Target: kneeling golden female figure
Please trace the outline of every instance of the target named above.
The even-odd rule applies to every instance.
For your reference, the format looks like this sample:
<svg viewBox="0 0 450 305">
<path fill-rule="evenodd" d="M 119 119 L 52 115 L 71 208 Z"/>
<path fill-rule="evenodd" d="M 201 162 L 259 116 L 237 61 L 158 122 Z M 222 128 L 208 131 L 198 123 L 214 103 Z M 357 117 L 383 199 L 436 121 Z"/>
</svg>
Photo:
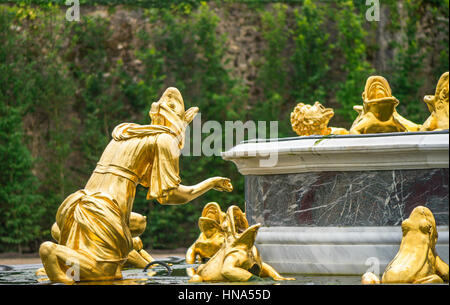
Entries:
<svg viewBox="0 0 450 305">
<path fill-rule="evenodd" d="M 56 217 L 56 227 L 58 243 L 44 242 L 40 248 L 40 256 L 47 275 L 52 282 L 70 283 L 75 281 L 113 280 L 122 278 L 121 270 L 134 248 L 133 241 L 133 217 L 131 213 L 137 185 L 140 184 L 148 189 L 147 200 L 155 199 L 162 204 L 184 204 L 212 189 L 230 192 L 233 188 L 228 178 L 216 177 L 208 179 L 194 186 L 185 186 L 180 184 L 179 169 L 179 155 L 184 143 L 185 129 L 199 110 L 196 106 L 185 111 L 183 99 L 177 88 L 168 88 L 158 102 L 153 103 L 150 111 L 151 125 L 139 125 L 131 123 L 124 123 L 117 126 L 112 133 L 113 138 L 106 148 L 84 189 L 78 191 L 68 196 L 58 209 Z M 77 268 L 78 278 L 71 276 L 71 267 L 75 263 Z"/>
</svg>

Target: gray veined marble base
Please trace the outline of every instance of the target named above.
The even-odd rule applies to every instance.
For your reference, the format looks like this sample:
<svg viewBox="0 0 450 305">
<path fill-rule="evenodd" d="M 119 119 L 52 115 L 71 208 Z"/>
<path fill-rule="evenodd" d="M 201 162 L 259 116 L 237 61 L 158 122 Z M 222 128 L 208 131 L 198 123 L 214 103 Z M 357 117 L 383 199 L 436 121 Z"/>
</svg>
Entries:
<svg viewBox="0 0 450 305">
<path fill-rule="evenodd" d="M 380 277 L 388 263 L 394 258 L 398 251 L 402 236 L 401 227 L 393 227 L 264 227 L 260 229 L 257 238 L 256 245 L 260 252 L 263 260 L 281 273 L 296 274 L 322 274 L 345 275 L 361 275 L 368 271 L 376 272 Z M 448 226 L 438 226 L 438 232 L 439 236 L 436 248 L 438 254 L 444 261 L 449 262 L 449 233 Z"/>
</svg>

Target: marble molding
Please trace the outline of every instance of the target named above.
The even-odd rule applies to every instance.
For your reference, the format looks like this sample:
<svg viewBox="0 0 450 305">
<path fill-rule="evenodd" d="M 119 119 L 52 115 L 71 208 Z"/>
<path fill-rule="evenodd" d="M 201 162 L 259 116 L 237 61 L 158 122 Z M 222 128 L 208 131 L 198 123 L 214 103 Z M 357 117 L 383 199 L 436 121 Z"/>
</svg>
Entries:
<svg viewBox="0 0 450 305">
<path fill-rule="evenodd" d="M 332 171 L 363 171 L 380 170 L 449 168 L 449 131 L 444 131 L 396 133 L 383 134 L 311 136 L 267 140 L 261 139 L 244 142 L 223 153 L 221 158 L 234 162 L 242 175 L 264 175 Z"/>
<path fill-rule="evenodd" d="M 397 226 L 388 226 L 384 227 L 264 227 L 260 229 L 255 244 L 261 254 L 262 259 L 283 274 L 323 274 L 346 275 L 361 275 L 370 270 L 380 277 L 387 265 L 395 256 L 398 252 L 402 236 L 401 228 Z M 449 235 L 448 226 L 438 226 L 438 239 L 436 250 L 438 254 L 445 262 L 449 262 Z"/>
</svg>

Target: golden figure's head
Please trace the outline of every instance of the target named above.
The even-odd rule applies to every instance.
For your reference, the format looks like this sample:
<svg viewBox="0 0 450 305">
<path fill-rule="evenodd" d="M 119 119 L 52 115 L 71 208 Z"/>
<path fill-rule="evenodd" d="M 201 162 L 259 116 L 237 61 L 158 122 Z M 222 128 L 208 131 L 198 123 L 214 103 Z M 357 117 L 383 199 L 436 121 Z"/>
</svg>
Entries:
<svg viewBox="0 0 450 305">
<path fill-rule="evenodd" d="M 184 102 L 181 94 L 178 89 L 173 87 L 168 87 L 165 91 L 159 100 L 159 101 L 152 103 L 149 115 L 152 121 L 152 125 L 161 125 L 169 127 L 184 128 L 191 122 L 199 110 L 198 107 L 192 107 L 186 111 L 185 110 Z"/>
<path fill-rule="evenodd" d="M 445 72 L 440 78 L 437 85 L 435 95 L 428 95 L 424 97 L 424 100 L 427 105 L 429 110 L 431 114 L 424 124 L 421 130 L 424 131 L 428 131 L 448 129 L 449 127 L 449 72 Z"/>
<path fill-rule="evenodd" d="M 447 112 L 448 114 L 449 96 L 449 72 L 445 72 L 440 78 L 437 85 L 435 95 L 428 95 L 423 98 L 428 107 L 431 113 L 438 109 L 443 109 L 447 106 Z"/>
<path fill-rule="evenodd" d="M 370 112 L 375 115 L 376 118 L 381 121 L 386 121 L 392 117 L 396 106 L 400 103 L 392 94 L 390 86 L 388 82 L 384 77 L 380 76 L 372 76 L 367 79 L 364 91 L 362 94 L 363 102 L 364 113 Z"/>
<path fill-rule="evenodd" d="M 299 103 L 294 109 L 290 116 L 292 128 L 299 136 L 318 135 L 327 135 L 331 133 L 331 129 L 327 127 L 330 120 L 334 115 L 334 111 L 330 108 L 326 108 L 318 102 L 316 101 L 314 105 L 310 105 L 302 103 Z"/>
<path fill-rule="evenodd" d="M 211 219 L 215 221 L 219 224 L 221 224 L 224 220 L 226 216 L 226 215 L 221 209 L 217 202 L 211 202 L 207 204 L 206 204 L 202 212 L 201 217 L 203 217 Z"/>
<path fill-rule="evenodd" d="M 434 249 L 437 241 L 438 235 L 436 227 L 436 222 L 434 216 L 431 211 L 427 208 L 423 206 L 417 206 L 411 213 L 408 219 L 407 219 L 402 222 L 402 228 L 403 236 L 405 236 L 410 232 L 420 232 L 423 236 L 428 236 L 429 240 L 428 244 L 430 248 Z"/>
<path fill-rule="evenodd" d="M 245 215 L 239 207 L 233 205 L 228 208 L 226 214 L 226 219 L 223 223 L 223 227 L 230 237 L 236 238 L 246 230 L 249 226 L 248 222 Z"/>
<path fill-rule="evenodd" d="M 199 238 L 194 244 L 196 247 L 201 248 L 199 254 L 203 257 L 211 257 L 221 246 L 223 242 L 224 236 L 223 229 L 221 225 L 225 218 L 225 213 L 221 209 L 219 205 L 215 202 L 209 202 L 204 208 L 198 222 L 199 228 L 201 232 L 201 236 Z"/>
<path fill-rule="evenodd" d="M 174 133 L 180 137 L 180 146 L 182 147 L 184 143 L 184 135 L 186 127 L 189 125 L 199 111 L 199 107 L 192 107 L 185 111 L 184 101 L 181 94 L 177 88 L 169 87 L 165 91 L 161 97 L 157 102 L 152 103 L 149 113 L 152 125 L 161 125 L 170 128 Z"/>
</svg>

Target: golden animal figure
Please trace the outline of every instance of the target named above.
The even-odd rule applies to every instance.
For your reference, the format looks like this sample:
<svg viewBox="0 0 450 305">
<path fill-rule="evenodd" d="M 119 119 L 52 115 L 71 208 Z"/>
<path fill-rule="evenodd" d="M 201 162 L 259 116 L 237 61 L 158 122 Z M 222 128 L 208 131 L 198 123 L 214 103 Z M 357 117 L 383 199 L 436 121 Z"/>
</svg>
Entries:
<svg viewBox="0 0 450 305">
<path fill-rule="evenodd" d="M 56 214 L 56 225 L 59 232 L 58 243 L 45 242 L 41 245 L 39 253 L 47 276 L 53 282 L 73 283 L 75 281 L 121 280 L 123 264 L 128 260 L 130 254 L 134 249 L 142 259 L 152 259 L 144 257 L 139 240 L 133 240 L 133 234 L 139 233 L 133 227 L 133 217 L 131 213 L 138 183 L 148 189 L 147 200 L 155 199 L 161 204 L 184 204 L 212 189 L 223 191 L 233 191 L 229 178 L 218 177 L 210 178 L 193 186 L 182 186 L 179 174 L 179 156 L 184 143 L 185 129 L 199 110 L 196 106 L 185 111 L 183 98 L 177 88 L 168 88 L 158 102 L 152 103 L 150 113 L 151 125 L 141 125 L 130 123 L 122 123 L 115 128 L 112 134 L 113 138 L 106 148 L 89 180 L 84 188 L 70 195 L 63 201 Z M 74 266 L 79 270 L 77 279 L 73 277 L 72 272 Z"/>
<path fill-rule="evenodd" d="M 199 228 L 201 232 L 198 238 L 188 249 L 186 255 L 186 263 L 193 264 L 199 259 L 200 262 L 205 262 L 213 256 L 223 245 L 225 237 L 225 233 L 222 225 L 225 219 L 226 215 L 217 203 L 213 202 L 206 204 L 198 221 Z"/>
<path fill-rule="evenodd" d="M 264 277 L 270 277 L 276 280 L 295 280 L 292 278 L 286 278 L 282 276 L 269 265 L 263 262 L 256 247 L 254 245 L 255 239 L 260 225 L 258 224 L 249 227 L 245 214 L 236 206 L 230 206 L 227 211 L 225 220 L 222 225 L 225 233 L 225 238 L 222 246 L 207 263 L 199 266 L 191 276 L 190 282 L 243 282 Z"/>
<path fill-rule="evenodd" d="M 363 106 L 354 106 L 354 108 L 359 114 L 350 129 L 350 134 L 359 134 L 380 133 L 397 132 L 418 131 L 420 126 L 404 118 L 396 111 L 396 107 L 400 102 L 392 95 L 390 86 L 387 80 L 381 76 L 372 76 L 367 79 L 364 91 L 362 95 L 363 101 Z"/>
<path fill-rule="evenodd" d="M 436 88 L 435 95 L 428 95 L 424 97 L 424 100 L 427 105 L 429 110 L 431 114 L 427 120 L 424 123 L 420 131 L 428 131 L 449 129 L 449 72 L 446 72 L 441 76 L 439 80 Z"/>
<path fill-rule="evenodd" d="M 330 108 L 326 108 L 318 102 L 316 101 L 314 105 L 310 105 L 301 103 L 297 104 L 290 116 L 291 124 L 293 131 L 297 133 L 297 135 L 302 136 L 317 135 L 344 134 L 348 134 L 348 132 L 345 128 L 327 127 L 330 120 L 334 115 L 334 111 Z"/>
<path fill-rule="evenodd" d="M 402 228 L 403 236 L 398 253 L 392 261 L 387 266 L 381 279 L 381 283 L 411 283 L 415 284 L 424 283 L 448 283 L 449 279 L 449 267 L 437 254 L 435 248 L 438 237 L 436 226 L 435 219 L 431 211 L 427 208 L 422 206 L 417 206 L 411 213 L 408 219 L 402 221 Z M 363 277 L 362 283 L 367 284 L 376 277 L 371 273 L 366 273 Z"/>
</svg>

